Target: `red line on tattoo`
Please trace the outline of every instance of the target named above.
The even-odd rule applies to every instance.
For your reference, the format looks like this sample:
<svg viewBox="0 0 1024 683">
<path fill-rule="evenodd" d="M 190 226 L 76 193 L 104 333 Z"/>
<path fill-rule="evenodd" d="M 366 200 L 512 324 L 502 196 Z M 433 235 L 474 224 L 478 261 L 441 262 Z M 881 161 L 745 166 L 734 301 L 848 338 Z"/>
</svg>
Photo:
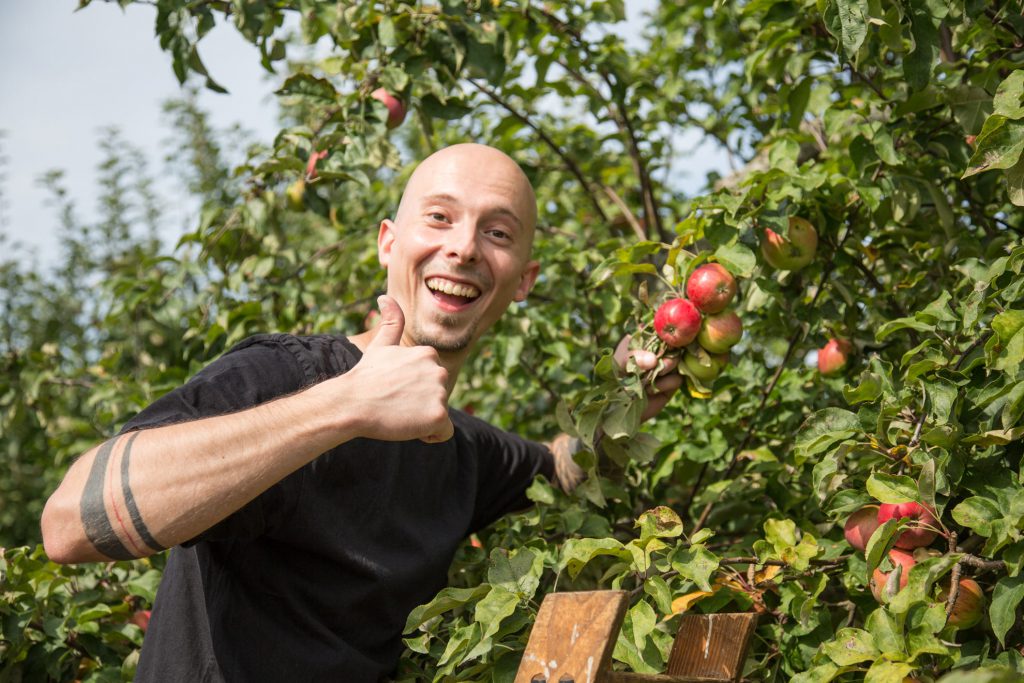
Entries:
<svg viewBox="0 0 1024 683">
<path fill-rule="evenodd" d="M 127 538 L 129 544 L 131 545 L 137 556 L 142 556 L 146 554 L 138 547 L 125 525 L 115 500 L 113 481 L 113 473 L 117 468 L 112 465 L 108 468 L 108 483 L 109 501 L 116 519 L 123 532 L 124 537 Z"/>
</svg>

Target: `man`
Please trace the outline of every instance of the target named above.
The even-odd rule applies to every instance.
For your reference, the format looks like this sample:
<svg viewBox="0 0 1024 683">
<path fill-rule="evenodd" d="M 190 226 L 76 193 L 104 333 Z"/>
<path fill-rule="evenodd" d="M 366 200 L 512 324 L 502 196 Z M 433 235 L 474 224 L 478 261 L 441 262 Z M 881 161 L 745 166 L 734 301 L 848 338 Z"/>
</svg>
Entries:
<svg viewBox="0 0 1024 683">
<path fill-rule="evenodd" d="M 427 158 L 411 176 L 393 221 L 381 221 L 378 238 L 379 260 L 387 270 L 387 294 L 379 299 L 382 321 L 376 329 L 352 337 L 263 335 L 246 340 L 127 423 L 120 435 L 84 454 L 70 469 L 44 510 L 42 523 L 45 551 L 57 562 L 83 562 L 146 556 L 172 546 L 136 674 L 143 681 L 374 681 L 392 670 L 401 651 L 401 631 L 409 611 L 442 589 L 453 553 L 465 536 L 526 503 L 524 490 L 538 473 L 570 488 L 578 471 L 567 448 L 553 449 L 517 438 L 447 406 L 447 398 L 473 345 L 514 301 L 523 301 L 536 280 L 539 265 L 530 258 L 537 207 L 529 181 L 512 159 L 490 147 L 468 143 L 447 148 Z M 680 382 L 674 372 L 660 383 L 652 409 L 661 407 Z"/>
</svg>

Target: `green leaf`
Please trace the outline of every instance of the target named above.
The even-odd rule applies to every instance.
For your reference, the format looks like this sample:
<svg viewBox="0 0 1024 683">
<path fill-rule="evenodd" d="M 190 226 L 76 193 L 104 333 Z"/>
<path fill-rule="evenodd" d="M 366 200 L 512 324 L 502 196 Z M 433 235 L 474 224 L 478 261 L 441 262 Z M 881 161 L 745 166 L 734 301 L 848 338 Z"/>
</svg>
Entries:
<svg viewBox="0 0 1024 683">
<path fill-rule="evenodd" d="M 327 80 L 315 77 L 309 74 L 301 73 L 288 77 L 276 94 L 283 96 L 307 98 L 321 103 L 332 104 L 337 101 L 337 93 L 333 85 Z"/>
<path fill-rule="evenodd" d="M 590 561 L 599 556 L 611 556 L 630 561 L 632 556 L 622 543 L 613 538 L 586 538 L 584 539 L 569 539 L 563 547 L 559 567 L 568 571 L 570 578 L 574 579 Z"/>
<path fill-rule="evenodd" d="M 938 35 L 937 18 L 933 16 L 930 6 L 923 0 L 912 0 L 909 4 L 909 17 L 911 25 L 911 33 L 913 37 L 913 49 L 903 59 L 903 68 L 906 79 L 912 90 L 921 90 L 927 86 L 931 78 L 931 74 L 938 57 Z"/>
<path fill-rule="evenodd" d="M 905 317 L 892 320 L 881 325 L 875 334 L 876 341 L 882 341 L 895 332 L 904 329 L 911 329 L 924 332 L 934 330 L 935 324 L 920 321 L 913 317 Z"/>
<path fill-rule="evenodd" d="M 977 135 L 981 130 L 985 120 L 992 112 L 993 99 L 984 88 L 970 85 L 961 85 L 949 91 L 949 102 L 955 117 L 966 135 Z"/>
<path fill-rule="evenodd" d="M 877 527 L 869 539 L 865 549 L 866 569 L 865 581 L 869 580 L 875 569 L 880 565 L 887 550 L 891 547 L 894 536 L 899 527 L 899 519 L 891 518 Z"/>
<path fill-rule="evenodd" d="M 543 557 L 528 548 L 522 548 L 512 551 L 502 548 L 498 548 L 491 551 L 487 576 L 488 583 L 506 590 L 516 595 L 522 599 L 528 599 L 532 598 L 539 584 L 539 580 L 543 570 Z"/>
<path fill-rule="evenodd" d="M 652 538 L 669 538 L 681 536 L 683 529 L 683 524 L 678 514 L 670 508 L 665 506 L 658 506 L 641 514 L 634 525 L 641 529 L 640 538 L 642 542 Z"/>
<path fill-rule="evenodd" d="M 671 561 L 672 568 L 678 572 L 681 576 L 694 582 L 700 590 L 710 592 L 712 588 L 709 582 L 709 578 L 719 566 L 719 558 L 708 550 L 701 544 L 694 544 L 689 548 L 680 550 L 673 554 Z"/>
<path fill-rule="evenodd" d="M 451 587 L 443 589 L 427 604 L 416 607 L 408 616 L 403 633 L 408 634 L 426 622 L 434 617 L 471 602 L 475 602 L 484 596 L 492 588 L 487 584 L 481 584 L 473 588 L 455 588 Z"/>
<path fill-rule="evenodd" d="M 879 376 L 870 372 L 865 372 L 859 379 L 859 384 L 855 387 L 847 386 L 843 388 L 843 394 L 846 401 L 852 405 L 863 402 L 874 402 L 882 393 L 882 382 Z"/>
<path fill-rule="evenodd" d="M 891 475 L 884 472 L 872 472 L 866 482 L 866 489 L 871 496 L 883 503 L 901 503 L 918 501 L 919 495 L 917 484 L 911 477 L 904 475 Z"/>
<path fill-rule="evenodd" d="M 839 41 L 841 48 L 848 60 L 852 62 L 867 34 L 869 13 L 867 0 L 829 0 L 826 6 L 824 16 L 828 31 Z"/>
<path fill-rule="evenodd" d="M 852 412 L 837 408 L 826 408 L 811 415 L 801 426 L 797 433 L 795 441 L 795 452 L 800 462 L 809 457 L 825 450 L 837 442 L 851 437 L 860 431 L 860 425 L 857 416 Z"/>
<path fill-rule="evenodd" d="M 1006 310 L 994 316 L 991 325 L 993 330 L 1004 344 L 1009 342 L 1020 330 L 1024 329 L 1024 311 L 1018 310 Z"/>
<path fill-rule="evenodd" d="M 1001 82 L 992 101 L 994 113 L 1014 120 L 1024 118 L 1024 69 L 1015 69 Z"/>
<path fill-rule="evenodd" d="M 991 169 L 1008 169 L 1017 165 L 1024 150 L 1024 122 L 1011 120 L 1003 116 L 994 114 L 986 120 L 982 132 L 976 139 L 976 149 L 969 162 L 968 167 L 962 176 L 963 179 Z"/>
<path fill-rule="evenodd" d="M 815 666 L 803 672 L 796 674 L 790 679 L 791 683 L 828 683 L 833 680 L 837 676 L 845 671 L 831 662 L 826 664 Z"/>
<path fill-rule="evenodd" d="M 1024 207 L 1024 155 L 1021 160 L 1015 165 L 1006 171 L 1007 190 L 1009 198 L 1014 205 Z"/>
<path fill-rule="evenodd" d="M 870 633 L 861 629 L 853 628 L 843 628 L 838 631 L 833 640 L 821 645 L 821 651 L 835 663 L 841 666 L 851 665 L 866 661 L 873 661 L 878 657 L 879 653 L 874 644 L 874 639 Z"/>
<path fill-rule="evenodd" d="M 752 251 L 746 246 L 738 242 L 731 245 L 725 245 L 718 247 L 714 254 L 716 259 L 731 272 L 736 275 L 742 277 L 748 277 L 752 274 L 756 264 L 756 257 Z"/>
<path fill-rule="evenodd" d="M 879 660 L 874 662 L 867 672 L 864 679 L 864 683 L 902 683 L 905 677 L 913 671 L 915 667 L 910 664 L 899 662 L 893 662 L 885 660 Z"/>
<path fill-rule="evenodd" d="M 485 639 L 494 635 L 499 629 L 503 621 L 514 614 L 519 603 L 517 595 L 499 586 L 493 586 L 489 593 L 476 604 L 474 619 L 483 627 L 481 638 Z"/>
<path fill-rule="evenodd" d="M 992 523 L 996 520 L 1002 518 L 1003 514 L 997 502 L 981 496 L 973 496 L 964 500 L 953 508 L 951 514 L 954 520 L 959 524 L 974 530 L 978 534 L 987 537 L 992 534 Z"/>
<path fill-rule="evenodd" d="M 905 645 L 903 637 L 903 629 L 894 616 L 885 609 L 880 607 L 870 613 L 865 621 L 865 627 L 873 635 L 875 647 L 886 657 L 893 659 L 902 658 L 905 654 Z"/>
<path fill-rule="evenodd" d="M 993 632 L 1005 647 L 1005 635 L 1016 622 L 1016 613 L 1017 607 L 1024 598 L 1024 574 L 1019 574 L 1015 577 L 1004 577 L 999 580 L 993 590 L 989 614 Z"/>
<path fill-rule="evenodd" d="M 383 14 L 378 25 L 378 37 L 381 44 L 385 47 L 395 47 L 397 44 L 395 27 L 392 18 L 387 14 Z"/>
</svg>

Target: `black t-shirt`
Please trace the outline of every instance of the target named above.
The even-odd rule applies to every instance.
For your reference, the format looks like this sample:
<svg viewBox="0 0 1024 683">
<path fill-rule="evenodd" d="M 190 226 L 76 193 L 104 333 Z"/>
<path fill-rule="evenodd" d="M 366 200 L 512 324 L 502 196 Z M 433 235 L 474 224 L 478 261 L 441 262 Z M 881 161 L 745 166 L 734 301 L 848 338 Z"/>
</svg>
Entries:
<svg viewBox="0 0 1024 683">
<path fill-rule="evenodd" d="M 497 429 L 462 412 L 450 410 L 456 436 L 442 444 L 354 439 L 318 457 L 194 540 L 171 550 L 141 654 L 136 681 L 375 681 L 393 670 L 402 649 L 401 632 L 411 608 L 429 601 L 445 584 L 453 553 L 462 539 L 508 512 L 529 505 L 523 493 L 536 474 L 553 475 L 552 458 L 546 448 Z M 358 349 L 342 336 L 260 335 L 239 344 L 179 388 L 156 401 L 126 425 L 124 432 L 241 410 L 296 391 L 348 370 L 362 357 Z"/>
</svg>

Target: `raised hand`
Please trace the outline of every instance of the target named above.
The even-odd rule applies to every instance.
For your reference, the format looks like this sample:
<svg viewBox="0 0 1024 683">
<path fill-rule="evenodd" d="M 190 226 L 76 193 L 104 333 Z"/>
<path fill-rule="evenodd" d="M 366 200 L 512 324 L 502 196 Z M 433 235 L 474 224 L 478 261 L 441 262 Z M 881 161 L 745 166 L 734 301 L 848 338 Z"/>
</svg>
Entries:
<svg viewBox="0 0 1024 683">
<path fill-rule="evenodd" d="M 614 361 L 621 371 L 625 369 L 631 355 L 638 368 L 645 372 L 659 368 L 655 379 L 650 386 L 646 387 L 647 405 L 642 415 L 642 419 L 646 420 L 658 414 L 664 407 L 682 384 L 684 378 L 676 371 L 677 359 L 659 358 L 651 351 L 630 349 L 631 335 L 626 335 L 617 346 L 614 353 Z"/>
<path fill-rule="evenodd" d="M 437 350 L 426 346 L 400 346 L 405 324 L 403 311 L 393 298 L 385 295 L 377 299 L 382 317 L 375 336 L 369 343 L 359 363 L 349 372 L 338 379 L 359 405 L 361 420 L 360 436 L 393 441 L 417 439 L 430 443 L 442 442 L 452 437 L 454 429 L 447 412 L 448 372 L 440 363 Z"/>
</svg>

